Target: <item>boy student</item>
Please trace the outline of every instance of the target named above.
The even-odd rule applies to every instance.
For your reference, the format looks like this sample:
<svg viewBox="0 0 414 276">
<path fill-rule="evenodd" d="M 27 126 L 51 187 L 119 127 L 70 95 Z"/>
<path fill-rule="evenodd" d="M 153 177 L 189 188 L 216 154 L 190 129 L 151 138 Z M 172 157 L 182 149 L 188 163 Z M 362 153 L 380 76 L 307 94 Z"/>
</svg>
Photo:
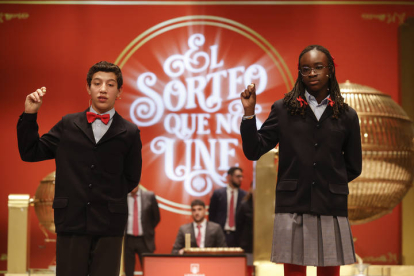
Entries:
<svg viewBox="0 0 414 276">
<path fill-rule="evenodd" d="M 91 106 L 83 112 L 66 115 L 46 134 L 39 138 L 37 121 L 37 113 L 46 94 L 46 88 L 43 87 L 28 95 L 25 102 L 25 112 L 21 115 L 17 125 L 18 143 L 20 154 L 23 161 L 34 162 L 55 158 L 56 170 L 55 195 L 53 205 L 57 239 L 56 248 L 57 276 L 119 275 L 122 241 L 128 216 L 127 194 L 137 186 L 140 180 L 142 163 L 140 131 L 137 126 L 124 119 L 115 111 L 114 106 L 122 91 L 123 78 L 120 68 L 112 63 L 102 61 L 89 68 L 86 89 L 90 97 Z"/>
</svg>

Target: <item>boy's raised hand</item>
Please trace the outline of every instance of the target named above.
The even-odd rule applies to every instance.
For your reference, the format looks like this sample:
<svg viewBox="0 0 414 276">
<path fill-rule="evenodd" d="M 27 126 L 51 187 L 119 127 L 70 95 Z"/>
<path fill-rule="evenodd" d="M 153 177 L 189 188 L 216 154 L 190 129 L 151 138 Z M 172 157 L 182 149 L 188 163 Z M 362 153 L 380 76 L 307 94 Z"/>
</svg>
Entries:
<svg viewBox="0 0 414 276">
<path fill-rule="evenodd" d="M 244 108 L 245 116 L 255 115 L 256 94 L 255 85 L 256 84 L 252 83 L 241 93 L 241 101 Z"/>
<path fill-rule="evenodd" d="M 32 94 L 27 95 L 25 103 L 25 113 L 37 113 L 39 109 L 42 104 L 42 101 L 43 97 L 46 93 L 46 87 L 42 87 L 31 93 Z"/>
</svg>

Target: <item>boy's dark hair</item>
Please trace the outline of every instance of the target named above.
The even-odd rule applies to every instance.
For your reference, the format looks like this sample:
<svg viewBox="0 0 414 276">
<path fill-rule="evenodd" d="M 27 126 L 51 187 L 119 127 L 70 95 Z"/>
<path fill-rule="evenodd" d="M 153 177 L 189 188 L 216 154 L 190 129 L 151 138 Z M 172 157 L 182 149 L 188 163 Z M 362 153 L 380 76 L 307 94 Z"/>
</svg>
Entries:
<svg viewBox="0 0 414 276">
<path fill-rule="evenodd" d="M 92 66 L 89 70 L 87 74 L 87 83 L 90 88 L 91 84 L 92 78 L 94 74 L 100 71 L 105 72 L 112 72 L 116 75 L 117 81 L 117 86 L 119 90 L 122 87 L 123 83 L 123 79 L 121 69 L 116 65 L 112 63 L 105 61 L 100 61 Z"/>
<path fill-rule="evenodd" d="M 305 87 L 302 81 L 302 76 L 299 71 L 300 67 L 300 60 L 303 55 L 308 52 L 315 49 L 325 54 L 328 60 L 328 66 L 330 70 L 329 88 L 330 98 L 334 101 L 334 105 L 332 106 L 333 112 L 333 118 L 338 119 L 339 115 L 348 109 L 348 105 L 344 101 L 344 99 L 341 95 L 339 85 L 336 78 L 335 74 L 335 70 L 331 69 L 336 67 L 335 66 L 333 58 L 328 50 L 322 46 L 318 45 L 310 45 L 303 50 L 299 56 L 298 67 L 298 76 L 295 84 L 292 90 L 285 94 L 283 101 L 284 106 L 287 107 L 288 111 L 291 115 L 300 114 L 303 118 L 305 115 L 306 105 L 300 106 L 300 103 L 297 99 L 299 96 L 306 101 L 305 92 Z"/>
<path fill-rule="evenodd" d="M 192 201 L 191 204 L 191 208 L 195 206 L 203 206 L 201 207 L 205 208 L 205 204 L 202 200 L 198 199 L 196 199 Z"/>
<path fill-rule="evenodd" d="M 230 167 L 230 168 L 227 172 L 228 175 L 233 175 L 236 170 L 241 170 L 239 171 L 243 172 L 242 168 L 238 167 Z"/>
</svg>

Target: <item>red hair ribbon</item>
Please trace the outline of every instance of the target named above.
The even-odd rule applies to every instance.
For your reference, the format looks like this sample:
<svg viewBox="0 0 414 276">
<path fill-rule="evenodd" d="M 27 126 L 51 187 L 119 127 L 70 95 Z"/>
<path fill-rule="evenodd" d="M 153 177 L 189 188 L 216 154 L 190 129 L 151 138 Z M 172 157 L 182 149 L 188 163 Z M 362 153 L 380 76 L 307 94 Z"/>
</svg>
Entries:
<svg viewBox="0 0 414 276">
<path fill-rule="evenodd" d="M 302 107 L 308 105 L 308 103 L 303 99 L 302 98 L 300 95 L 297 99 L 297 101 L 301 102 L 300 103 L 300 107 Z"/>
<path fill-rule="evenodd" d="M 339 66 L 336 64 L 334 60 L 336 59 L 332 56 L 331 55 L 332 58 L 334 67 L 335 67 Z"/>
<path fill-rule="evenodd" d="M 329 104 L 332 108 L 335 103 L 332 99 L 331 101 L 331 98 L 328 98 L 328 106 Z"/>
</svg>

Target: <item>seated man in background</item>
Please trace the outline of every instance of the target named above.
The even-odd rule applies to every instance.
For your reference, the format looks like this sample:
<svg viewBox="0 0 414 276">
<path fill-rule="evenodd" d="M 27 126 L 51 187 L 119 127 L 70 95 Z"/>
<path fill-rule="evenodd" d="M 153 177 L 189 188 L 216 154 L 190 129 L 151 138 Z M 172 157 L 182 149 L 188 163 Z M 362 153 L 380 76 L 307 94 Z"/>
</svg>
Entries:
<svg viewBox="0 0 414 276">
<path fill-rule="evenodd" d="M 226 247 L 226 243 L 224 234 L 219 224 L 213 222 L 207 221 L 205 217 L 206 213 L 205 203 L 198 199 L 192 201 L 191 206 L 191 210 L 192 214 L 193 222 L 188 224 L 182 225 L 179 229 L 172 251 L 172 254 L 183 254 L 185 245 L 185 234 L 191 234 L 191 247 L 197 247 L 201 248 L 210 247 Z"/>
</svg>

